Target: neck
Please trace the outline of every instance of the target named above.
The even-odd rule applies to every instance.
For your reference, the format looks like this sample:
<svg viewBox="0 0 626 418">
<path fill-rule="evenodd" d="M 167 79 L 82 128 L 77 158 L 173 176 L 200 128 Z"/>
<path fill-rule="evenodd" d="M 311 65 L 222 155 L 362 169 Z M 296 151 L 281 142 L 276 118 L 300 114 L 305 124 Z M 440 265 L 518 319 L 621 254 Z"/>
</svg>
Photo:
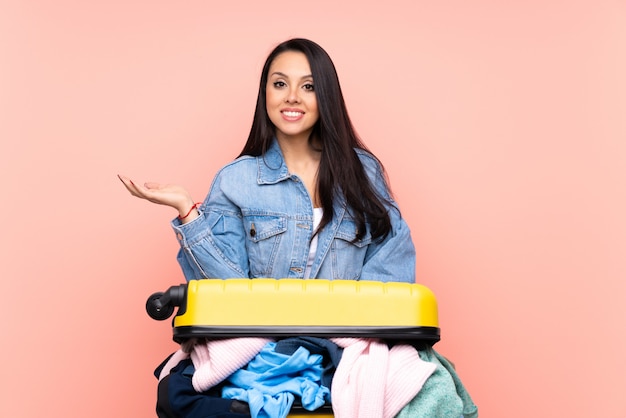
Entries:
<svg viewBox="0 0 626 418">
<path fill-rule="evenodd" d="M 309 141 L 309 137 L 301 137 L 292 137 L 284 138 L 276 137 L 286 162 L 306 161 L 309 160 L 319 161 L 321 155 L 320 154 L 321 147 L 317 146 L 318 141 L 315 140 Z"/>
<path fill-rule="evenodd" d="M 319 203 L 317 197 L 317 174 L 321 158 L 321 154 L 320 150 L 315 148 L 308 140 L 292 141 L 293 140 L 282 141 L 278 138 L 278 143 L 280 147 L 288 169 L 290 174 L 297 175 L 301 179 L 308 191 L 314 207 L 318 207 Z"/>
</svg>

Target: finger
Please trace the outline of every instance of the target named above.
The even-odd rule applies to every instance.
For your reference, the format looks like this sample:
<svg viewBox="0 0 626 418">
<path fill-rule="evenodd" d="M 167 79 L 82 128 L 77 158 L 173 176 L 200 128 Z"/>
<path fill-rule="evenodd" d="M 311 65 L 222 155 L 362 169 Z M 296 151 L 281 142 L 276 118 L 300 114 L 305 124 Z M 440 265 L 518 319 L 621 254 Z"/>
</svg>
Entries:
<svg viewBox="0 0 626 418">
<path fill-rule="evenodd" d="M 161 186 L 157 183 L 147 183 L 143 185 L 133 183 L 130 179 L 131 186 L 134 191 L 135 196 L 145 199 L 153 203 L 162 204 L 166 204 L 166 201 L 164 199 L 165 195 L 161 191 Z"/>
<path fill-rule="evenodd" d="M 132 195 L 136 197 L 146 199 L 146 197 L 140 188 L 129 178 L 124 176 L 118 175 L 118 177 L 120 180 L 131 194 Z"/>
<path fill-rule="evenodd" d="M 150 190 L 151 189 L 159 189 L 162 187 L 161 184 L 154 182 L 148 182 L 144 183 L 144 185 L 145 188 Z"/>
<path fill-rule="evenodd" d="M 130 179 L 128 177 L 118 174 L 117 175 L 118 178 L 126 187 L 130 181 Z"/>
<path fill-rule="evenodd" d="M 129 178 L 118 174 L 117 176 L 129 192 L 133 193 L 134 186 L 132 182 Z"/>
</svg>

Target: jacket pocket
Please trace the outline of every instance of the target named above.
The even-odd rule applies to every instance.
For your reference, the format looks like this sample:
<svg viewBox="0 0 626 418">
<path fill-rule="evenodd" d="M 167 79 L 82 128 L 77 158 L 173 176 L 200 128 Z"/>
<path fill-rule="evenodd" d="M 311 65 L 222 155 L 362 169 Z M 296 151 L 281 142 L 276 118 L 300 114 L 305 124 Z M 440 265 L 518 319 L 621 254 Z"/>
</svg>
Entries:
<svg viewBox="0 0 626 418">
<path fill-rule="evenodd" d="M 287 220 L 285 216 L 277 215 L 253 214 L 244 214 L 243 220 L 246 233 L 246 246 L 248 254 L 250 272 L 252 277 L 273 277 L 272 272 L 280 246 L 281 240 L 287 229 Z"/>
<path fill-rule="evenodd" d="M 371 237 L 368 230 L 362 239 L 355 241 L 357 230 L 356 224 L 353 220 L 349 219 L 343 219 L 335 235 L 335 238 L 331 246 L 332 268 L 333 279 L 338 280 L 358 280 L 360 276 L 368 247 L 371 242 Z"/>
</svg>

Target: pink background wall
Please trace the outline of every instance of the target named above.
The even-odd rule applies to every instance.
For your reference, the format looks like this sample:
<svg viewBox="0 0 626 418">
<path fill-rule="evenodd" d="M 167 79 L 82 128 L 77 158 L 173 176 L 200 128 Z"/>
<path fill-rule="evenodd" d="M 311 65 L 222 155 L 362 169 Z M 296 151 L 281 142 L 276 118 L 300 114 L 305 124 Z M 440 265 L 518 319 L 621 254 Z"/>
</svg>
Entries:
<svg viewBox="0 0 626 418">
<path fill-rule="evenodd" d="M 265 56 L 275 44 L 291 36 L 310 37 L 325 47 L 336 61 L 353 121 L 364 140 L 385 162 L 397 198 L 412 229 L 418 253 L 418 278 L 438 295 L 443 338 L 437 349 L 454 360 L 483 417 L 626 417 L 623 392 L 626 387 L 626 264 L 626 3 L 622 1 L 366 1 L 266 2 L 154 1 L 3 1 L 0 16 L 0 167 L 2 184 L 0 273 L 3 301 L 0 395 L 1 416 L 153 417 L 156 381 L 150 372 L 173 349 L 169 323 L 152 321 L 143 310 L 146 296 L 183 280 L 175 260 L 177 245 L 167 223 L 174 212 L 131 198 L 116 177 L 119 172 L 137 179 L 186 184 L 199 200 L 204 197 L 216 169 L 238 153 L 250 126 L 259 72 Z"/>
</svg>

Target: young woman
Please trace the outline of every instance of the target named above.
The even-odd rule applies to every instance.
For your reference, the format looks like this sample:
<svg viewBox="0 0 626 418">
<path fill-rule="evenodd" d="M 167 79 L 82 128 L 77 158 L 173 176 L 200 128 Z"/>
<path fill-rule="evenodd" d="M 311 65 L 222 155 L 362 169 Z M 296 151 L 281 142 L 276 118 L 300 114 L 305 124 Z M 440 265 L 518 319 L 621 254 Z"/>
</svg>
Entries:
<svg viewBox="0 0 626 418">
<path fill-rule="evenodd" d="M 335 68 L 328 54 L 317 43 L 304 39 L 292 39 L 278 45 L 269 55 L 262 71 L 254 118 L 248 139 L 239 157 L 218 171 L 205 202 L 198 204 L 182 186 L 148 183 L 142 186 L 123 176 L 119 177 L 133 196 L 175 208 L 180 215 L 171 223 L 181 247 L 178 260 L 187 279 L 248 277 L 281 278 L 315 278 L 415 282 L 415 252 L 409 230 L 390 194 L 381 164 L 356 135 L 348 115 Z"/>
<path fill-rule="evenodd" d="M 248 139 L 239 157 L 216 173 L 207 199 L 201 204 L 196 204 L 188 192 L 180 186 L 148 183 L 141 187 L 125 177 L 119 177 L 133 196 L 175 208 L 180 215 L 171 223 L 181 246 L 178 260 L 187 279 L 218 278 L 315 278 L 415 282 L 415 252 L 409 230 L 390 194 L 380 162 L 359 140 L 349 119 L 334 65 L 325 51 L 316 43 L 303 39 L 292 39 L 277 46 L 268 57 L 262 71 L 254 118 Z M 212 342 L 202 342 L 174 354 L 161 369 L 157 413 L 159 417 L 249 416 L 249 404 L 235 400 L 226 401 L 192 385 L 192 377 L 204 366 L 198 359 L 208 357 L 200 354 Z M 433 373 L 417 396 L 403 408 L 398 416 L 477 417 L 476 408 L 445 358 L 429 348 L 418 353 L 413 349 L 412 365 L 430 363 L 429 370 Z M 359 406 L 347 398 L 348 416 L 357 416 L 349 410 Z M 414 381 L 416 376 L 407 366 L 402 369 Z M 368 416 L 383 416 L 381 411 L 370 412 Z M 219 410 L 221 415 L 207 413 Z"/>
</svg>

